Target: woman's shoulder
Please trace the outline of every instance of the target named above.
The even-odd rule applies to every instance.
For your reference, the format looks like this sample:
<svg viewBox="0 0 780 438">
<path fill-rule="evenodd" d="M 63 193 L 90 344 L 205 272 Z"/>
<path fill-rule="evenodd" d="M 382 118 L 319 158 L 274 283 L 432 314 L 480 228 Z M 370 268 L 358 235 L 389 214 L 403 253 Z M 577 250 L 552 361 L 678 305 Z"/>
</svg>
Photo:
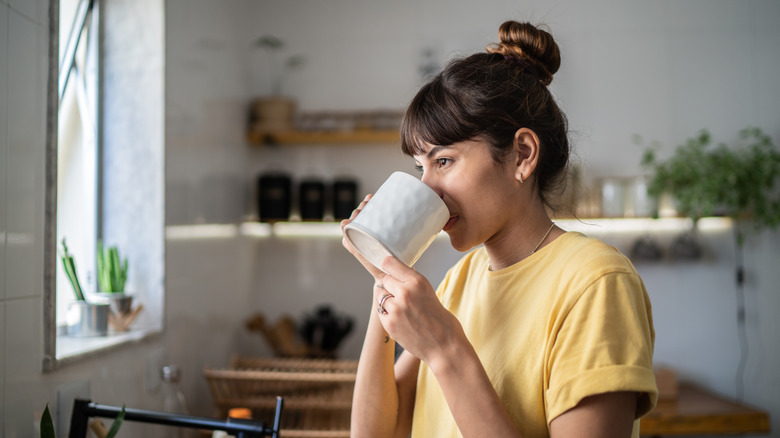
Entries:
<svg viewBox="0 0 780 438">
<path fill-rule="evenodd" d="M 555 249 L 560 253 L 578 255 L 585 253 L 595 256 L 612 257 L 624 258 L 624 256 L 617 248 L 612 245 L 608 244 L 597 238 L 591 237 L 577 231 L 568 231 L 561 236 Z"/>
<path fill-rule="evenodd" d="M 554 245 L 550 245 L 550 259 L 560 266 L 578 267 L 591 272 L 620 271 L 634 272 L 634 269 L 628 258 L 615 247 L 595 238 L 587 236 L 579 232 L 571 231 L 559 237 L 558 242 L 554 241 Z"/>
</svg>

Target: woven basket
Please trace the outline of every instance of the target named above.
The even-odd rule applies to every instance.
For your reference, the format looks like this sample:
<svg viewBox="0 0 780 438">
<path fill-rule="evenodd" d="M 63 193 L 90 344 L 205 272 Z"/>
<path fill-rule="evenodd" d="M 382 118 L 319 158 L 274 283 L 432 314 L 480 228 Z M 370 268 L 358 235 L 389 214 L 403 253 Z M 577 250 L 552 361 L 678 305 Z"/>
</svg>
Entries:
<svg viewBox="0 0 780 438">
<path fill-rule="evenodd" d="M 235 407 L 245 407 L 253 410 L 253 418 L 270 422 L 273 418 L 277 395 L 285 398 L 281 424 L 282 436 L 286 438 L 348 438 L 351 404 L 357 366 L 357 361 L 314 359 L 250 358 L 236 357 L 231 362 L 230 369 L 205 369 L 204 373 L 217 409 L 217 416 L 226 417 L 229 409 Z"/>
</svg>

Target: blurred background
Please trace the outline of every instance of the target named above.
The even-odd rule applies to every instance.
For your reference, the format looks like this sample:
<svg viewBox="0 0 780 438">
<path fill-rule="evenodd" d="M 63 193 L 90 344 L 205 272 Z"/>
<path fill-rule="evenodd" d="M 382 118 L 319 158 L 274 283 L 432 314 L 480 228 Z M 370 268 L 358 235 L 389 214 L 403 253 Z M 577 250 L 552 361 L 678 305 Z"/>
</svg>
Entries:
<svg viewBox="0 0 780 438">
<path fill-rule="evenodd" d="M 600 237 L 630 256 L 639 238 L 648 237 L 663 250 L 657 258 L 632 258 L 649 291 L 655 319 L 657 363 L 672 367 L 679 377 L 730 399 L 737 399 L 770 412 L 774 436 L 780 436 L 780 346 L 777 313 L 780 308 L 780 234 L 771 228 L 748 236 L 742 249 L 735 244 L 733 221 L 704 218 L 699 226 L 700 257 L 687 258 L 671 253 L 674 240 L 691 226 L 684 219 L 656 222 L 627 194 L 648 172 L 640 165 L 645 147 L 653 143 L 659 156 L 670 156 L 675 147 L 706 128 L 716 142 L 735 144 L 740 129 L 755 125 L 775 139 L 779 138 L 780 4 L 773 1 L 506 1 L 212 0 L 100 0 L 104 47 L 102 141 L 129 149 L 140 142 L 157 146 L 105 165 L 106 180 L 121 179 L 124 185 L 156 184 L 159 194 L 115 197 L 102 232 L 126 246 L 135 273 L 130 276 L 144 306 L 137 323 L 145 332 L 119 346 L 70 357 L 52 356 L 52 315 L 44 289 L 47 251 L 46 171 L 49 2 L 42 0 L 0 0 L 0 163 L 0 234 L 0 437 L 31 436 L 45 403 L 52 409 L 73 393 L 105 403 L 151 408 L 160 407 L 159 367 L 173 362 L 181 368 L 181 388 L 193 414 L 214 416 L 215 406 L 203 369 L 228 367 L 232 356 L 271 357 L 276 354 L 265 336 L 245 324 L 260 313 L 269 325 L 288 315 L 299 324 L 324 304 L 354 323 L 333 355 L 342 360 L 358 359 L 371 304 L 369 275 L 344 251 L 329 206 L 317 224 L 297 230 L 259 221 L 260 175 L 283 174 L 292 182 L 292 225 L 300 219 L 298 182 L 315 179 L 328 187 L 337 179 L 355 182 L 357 199 L 373 191 L 396 169 L 414 173 L 413 162 L 401 154 L 394 134 L 398 116 L 427 78 L 455 56 L 470 54 L 497 40 L 497 27 L 508 18 L 547 25 L 561 48 L 562 64 L 550 87 L 569 120 L 579 191 L 573 202 L 581 217 L 611 217 L 607 220 L 561 218 L 562 226 Z M 256 111 L 257 99 L 273 94 L 272 82 L 281 77 L 279 94 L 294 101 L 294 113 L 282 128 L 263 126 Z M 436 284 L 459 256 L 441 236 L 416 267 Z M 603 189 L 618 180 L 621 204 L 606 206 Z M 255 43 L 269 34 L 284 42 L 282 49 L 270 52 Z M 303 134 L 326 130 L 335 137 L 286 136 L 291 130 Z M 740 290 L 735 279 L 736 266 L 744 264 L 745 282 Z M 110 170 L 127 158 L 140 165 L 128 170 Z M 143 170 L 148 162 L 158 163 L 155 171 Z M 292 55 L 301 63 L 284 68 Z M 57 422 L 69 415 L 64 407 Z"/>
</svg>

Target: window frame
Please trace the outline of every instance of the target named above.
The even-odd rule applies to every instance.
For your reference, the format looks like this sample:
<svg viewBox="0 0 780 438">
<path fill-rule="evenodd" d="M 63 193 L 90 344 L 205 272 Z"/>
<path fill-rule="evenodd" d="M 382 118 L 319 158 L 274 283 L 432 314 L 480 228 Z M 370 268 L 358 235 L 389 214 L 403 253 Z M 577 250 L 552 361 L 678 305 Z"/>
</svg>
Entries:
<svg viewBox="0 0 780 438">
<path fill-rule="evenodd" d="M 44 342 L 42 370 L 47 372 L 122 345 L 159 334 L 163 329 L 164 301 L 164 136 L 164 112 L 146 111 L 151 107 L 161 107 L 164 99 L 164 4 L 162 0 L 150 5 L 159 8 L 149 13 L 149 3 L 142 8 L 132 1 L 80 0 L 79 4 L 92 7 L 90 38 L 97 48 L 101 59 L 94 66 L 100 81 L 87 93 L 95 97 L 93 118 L 96 147 L 95 178 L 96 216 L 94 226 L 94 239 L 101 238 L 108 244 L 118 244 L 121 252 L 131 260 L 131 273 L 138 287 L 137 302 L 143 302 L 144 309 L 129 332 L 93 338 L 72 338 L 61 335 L 64 328 L 57 326 L 57 274 L 62 268 L 58 253 L 57 228 L 59 104 L 62 89 L 59 79 L 70 66 L 60 62 L 59 47 L 60 0 L 50 0 L 49 16 L 50 28 L 48 55 L 46 160 L 45 173 L 43 296 Z M 145 74 L 155 89 L 140 97 L 133 87 L 138 72 L 129 70 L 147 67 L 132 64 L 132 59 L 119 57 L 127 47 L 145 49 L 156 63 Z M 136 46 L 126 46 L 126 40 L 105 30 L 117 29 L 118 21 L 129 19 L 134 24 L 157 30 L 156 37 L 140 40 Z M 134 143 L 127 143 L 128 126 L 155 132 Z M 146 196 L 141 202 L 126 202 L 126 195 L 136 190 L 140 185 Z M 134 175 L 139 169 L 148 177 L 141 184 L 128 180 L 127 175 Z M 121 199 L 128 207 L 116 206 L 116 199 Z M 114 83 L 106 84 L 105 70 Z M 118 109 L 129 109 L 126 113 L 118 114 Z"/>
</svg>

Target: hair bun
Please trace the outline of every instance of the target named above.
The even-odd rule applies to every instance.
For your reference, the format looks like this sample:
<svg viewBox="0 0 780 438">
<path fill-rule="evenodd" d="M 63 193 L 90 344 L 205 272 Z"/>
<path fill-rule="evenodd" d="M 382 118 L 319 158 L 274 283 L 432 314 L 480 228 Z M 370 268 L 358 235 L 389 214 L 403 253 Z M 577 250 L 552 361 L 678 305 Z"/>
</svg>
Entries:
<svg viewBox="0 0 780 438">
<path fill-rule="evenodd" d="M 499 43 L 490 44 L 487 48 L 487 53 L 497 53 L 506 57 L 524 61 L 534 67 L 541 83 L 548 85 L 552 80 L 553 75 L 557 72 L 560 66 L 560 54 L 559 47 L 550 33 L 526 22 L 521 23 L 509 20 L 503 23 L 499 29 Z"/>
</svg>

